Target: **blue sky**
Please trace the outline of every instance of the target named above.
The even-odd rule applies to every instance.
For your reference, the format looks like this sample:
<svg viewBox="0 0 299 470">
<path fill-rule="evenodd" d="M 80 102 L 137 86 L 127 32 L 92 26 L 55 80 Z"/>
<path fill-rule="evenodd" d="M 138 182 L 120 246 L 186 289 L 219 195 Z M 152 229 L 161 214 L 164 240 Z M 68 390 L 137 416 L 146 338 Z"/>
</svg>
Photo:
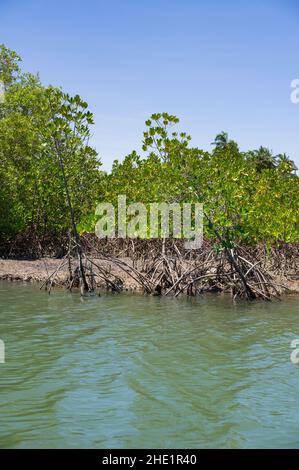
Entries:
<svg viewBox="0 0 299 470">
<path fill-rule="evenodd" d="M 18 52 L 23 58 L 23 66 L 26 71 L 39 72 L 43 82 L 61 86 L 70 93 L 78 93 L 88 101 L 95 116 L 93 143 L 97 148 L 105 169 L 109 169 L 114 158 L 121 159 L 133 149 L 140 150 L 145 119 L 153 112 L 166 111 L 181 118 L 180 128 L 191 134 L 194 145 L 208 150 L 216 133 L 225 130 L 244 150 L 262 145 L 269 146 L 275 153 L 286 152 L 299 164 L 299 104 L 295 105 L 290 102 L 290 82 L 299 76 L 299 2 L 292 0 L 226 0 L 201 1 L 197 0 L 98 0 L 73 1 L 0 0 L 0 41 Z"/>
</svg>

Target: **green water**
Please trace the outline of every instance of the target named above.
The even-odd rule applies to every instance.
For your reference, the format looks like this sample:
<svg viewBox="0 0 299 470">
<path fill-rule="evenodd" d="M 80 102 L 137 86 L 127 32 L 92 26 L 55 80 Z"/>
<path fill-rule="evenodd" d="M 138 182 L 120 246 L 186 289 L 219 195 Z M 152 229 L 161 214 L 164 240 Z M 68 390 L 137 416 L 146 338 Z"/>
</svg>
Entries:
<svg viewBox="0 0 299 470">
<path fill-rule="evenodd" d="M 6 344 L 6 364 L 0 364 L 0 448 L 86 447 L 90 448 L 187 447 L 198 448 L 299 447 L 299 367 L 290 362 L 290 340 L 299 337 L 299 299 L 293 297 L 278 303 L 231 303 L 230 299 L 215 297 L 179 300 L 135 295 L 106 295 L 82 300 L 79 295 L 56 290 L 50 296 L 32 285 L 0 283 L 0 337 Z"/>
</svg>

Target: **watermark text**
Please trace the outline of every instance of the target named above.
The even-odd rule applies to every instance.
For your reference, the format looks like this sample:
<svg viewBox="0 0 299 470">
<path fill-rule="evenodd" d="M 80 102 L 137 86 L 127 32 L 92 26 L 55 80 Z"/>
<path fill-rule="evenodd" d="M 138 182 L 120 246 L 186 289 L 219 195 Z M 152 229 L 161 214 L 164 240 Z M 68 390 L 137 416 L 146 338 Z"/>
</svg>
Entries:
<svg viewBox="0 0 299 470">
<path fill-rule="evenodd" d="M 291 343 L 291 348 L 294 349 L 291 354 L 290 357 L 292 363 L 295 364 L 299 364 L 299 339 L 293 339 Z"/>
<path fill-rule="evenodd" d="M 5 362 L 5 345 L 4 341 L 0 339 L 0 364 L 6 363 Z"/>
<path fill-rule="evenodd" d="M 291 85 L 292 91 L 290 95 L 291 102 L 294 104 L 298 104 L 299 102 L 299 79 L 294 79 L 293 81 L 292 79 Z"/>
<path fill-rule="evenodd" d="M 96 224 L 95 231 L 98 238 L 126 238 L 124 237 L 146 239 L 169 238 L 169 237 L 185 239 L 185 249 L 196 249 L 201 247 L 203 236 L 203 204 L 199 203 L 150 203 L 146 204 L 141 202 L 127 204 L 125 195 L 119 195 L 116 209 L 112 203 L 100 203 L 96 209 L 96 214 L 99 218 Z"/>
</svg>

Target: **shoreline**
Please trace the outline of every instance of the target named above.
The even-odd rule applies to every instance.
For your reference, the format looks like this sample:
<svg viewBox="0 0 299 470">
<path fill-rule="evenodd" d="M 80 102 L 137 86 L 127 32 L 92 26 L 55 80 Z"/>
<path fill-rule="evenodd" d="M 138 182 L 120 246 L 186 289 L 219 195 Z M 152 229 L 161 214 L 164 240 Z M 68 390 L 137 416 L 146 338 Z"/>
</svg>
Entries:
<svg viewBox="0 0 299 470">
<path fill-rule="evenodd" d="M 13 282 L 18 281 L 38 283 L 45 283 L 51 274 L 55 272 L 61 264 L 62 260 L 55 258 L 42 258 L 33 260 L 0 259 L 0 280 Z M 103 269 L 111 274 L 115 279 L 119 279 L 121 286 L 121 291 L 132 291 L 143 292 L 142 286 L 131 276 L 112 262 L 103 259 L 93 258 L 94 262 Z M 282 286 L 281 296 L 299 294 L 299 279 L 291 280 L 284 276 L 275 276 L 274 280 L 278 286 Z M 53 286 L 66 288 L 69 274 L 67 266 L 63 266 L 55 276 L 55 280 Z M 104 289 L 109 291 L 107 284 L 104 279 L 97 278 L 95 284 L 95 288 L 100 290 Z M 133 261 L 129 258 L 118 258 L 129 265 L 133 266 Z M 223 293 L 229 293 L 229 291 L 223 291 Z"/>
<path fill-rule="evenodd" d="M 14 281 L 35 282 L 41 283 L 45 282 L 48 278 L 61 264 L 62 259 L 52 258 L 42 258 L 35 260 L 27 260 L 5 259 L 0 259 L 0 280 Z M 137 282 L 117 267 L 111 263 L 101 259 L 94 258 L 94 261 L 104 269 L 110 272 L 113 276 L 122 280 L 123 282 L 123 290 L 142 290 Z M 53 286 L 64 287 L 66 286 L 69 274 L 67 266 L 63 266 L 55 276 L 55 281 L 53 282 Z M 106 282 L 100 279 L 99 278 L 95 284 L 95 288 L 106 288 Z M 128 263 L 130 263 L 130 259 L 122 258 Z"/>
</svg>

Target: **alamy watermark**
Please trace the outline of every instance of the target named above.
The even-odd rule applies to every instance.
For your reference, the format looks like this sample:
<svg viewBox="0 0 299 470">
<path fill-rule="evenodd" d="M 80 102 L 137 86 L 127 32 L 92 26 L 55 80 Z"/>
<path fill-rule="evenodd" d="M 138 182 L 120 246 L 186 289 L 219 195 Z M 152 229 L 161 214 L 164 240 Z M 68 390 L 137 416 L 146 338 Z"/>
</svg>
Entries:
<svg viewBox="0 0 299 470">
<path fill-rule="evenodd" d="M 292 79 L 291 85 L 292 91 L 290 95 L 290 99 L 293 104 L 298 104 L 299 102 L 299 79 L 294 79 L 293 81 Z"/>
<path fill-rule="evenodd" d="M 0 339 L 0 364 L 6 363 L 5 362 L 5 345 L 4 341 Z"/>
<path fill-rule="evenodd" d="M 291 348 L 294 349 L 291 354 L 290 357 L 292 363 L 295 364 L 299 364 L 299 339 L 293 339 L 291 343 Z"/>
<path fill-rule="evenodd" d="M 96 209 L 96 214 L 99 218 L 95 227 L 95 232 L 98 238 L 126 238 L 124 237 L 147 239 L 168 238 L 172 235 L 172 238 L 185 239 L 185 249 L 196 249 L 201 247 L 203 238 L 203 204 L 199 203 L 165 203 L 167 202 L 145 204 L 141 202 L 127 204 L 125 195 L 119 195 L 117 209 L 110 203 L 105 202 L 99 204 Z"/>
<path fill-rule="evenodd" d="M 4 103 L 5 93 L 5 89 L 4 84 L 1 80 L 0 82 L 0 104 L 3 103 Z"/>
</svg>

